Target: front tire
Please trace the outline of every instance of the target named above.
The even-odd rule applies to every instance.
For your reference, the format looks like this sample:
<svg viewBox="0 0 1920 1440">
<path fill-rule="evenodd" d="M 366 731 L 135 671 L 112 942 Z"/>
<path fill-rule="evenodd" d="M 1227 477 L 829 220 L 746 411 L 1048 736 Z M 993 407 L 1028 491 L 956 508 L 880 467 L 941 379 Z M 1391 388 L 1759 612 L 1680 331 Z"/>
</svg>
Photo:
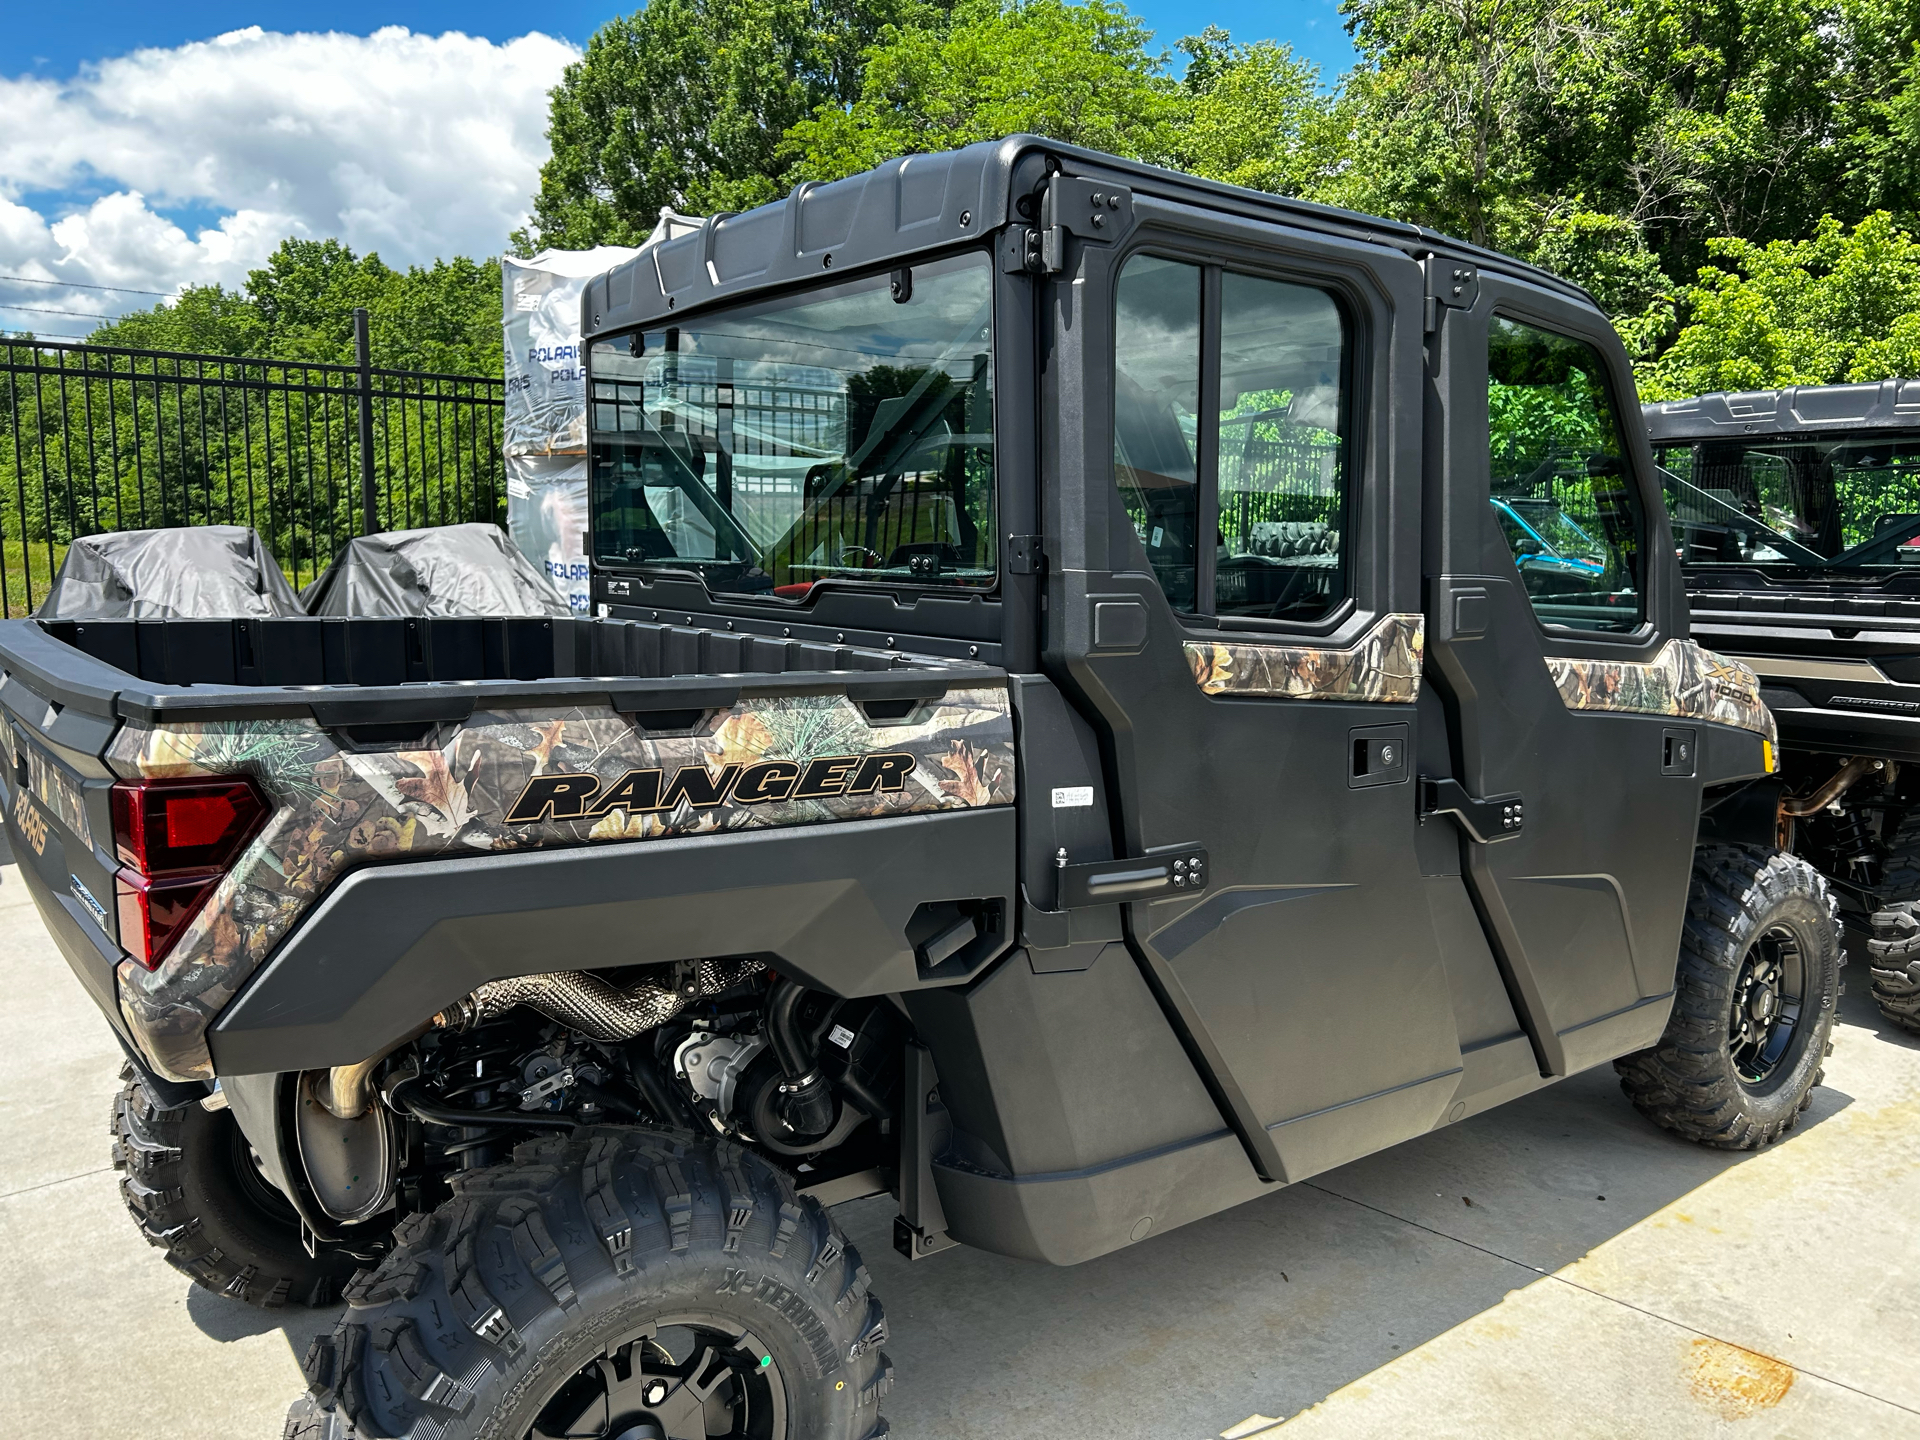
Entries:
<svg viewBox="0 0 1920 1440">
<path fill-rule="evenodd" d="M 149 1243 L 163 1250 L 168 1263 L 207 1290 L 266 1309 L 287 1305 L 322 1306 L 332 1304 L 358 1265 L 351 1257 L 323 1250 L 316 1258 L 304 1249 L 297 1212 L 261 1172 L 232 1113 L 207 1111 L 196 1103 L 168 1109 L 157 1103 L 128 1067 L 111 1113 L 112 1157 L 127 1210 Z"/>
<path fill-rule="evenodd" d="M 305 1364 L 311 1391 L 288 1415 L 286 1440 L 355 1440 L 374 1435 L 442 1440 L 540 1440 L 547 1436 L 676 1440 L 873 1440 L 888 1430 L 877 1409 L 891 1382 L 883 1314 L 857 1253 L 818 1203 L 798 1196 L 789 1177 L 742 1147 L 636 1130 L 599 1128 L 521 1144 L 512 1163 L 453 1177 L 453 1198 L 432 1213 L 410 1216 L 395 1229 L 396 1249 L 348 1288 L 349 1309 L 332 1336 L 316 1339 Z"/>
<path fill-rule="evenodd" d="M 1837 908 L 1822 876 L 1803 860 L 1755 845 L 1711 845 L 1697 852 L 1681 945 L 1673 1012 L 1659 1044 L 1614 1062 L 1628 1097 L 1654 1122 L 1697 1143 L 1732 1150 L 1758 1149 L 1790 1131 L 1822 1078 L 1844 961 Z"/>
</svg>

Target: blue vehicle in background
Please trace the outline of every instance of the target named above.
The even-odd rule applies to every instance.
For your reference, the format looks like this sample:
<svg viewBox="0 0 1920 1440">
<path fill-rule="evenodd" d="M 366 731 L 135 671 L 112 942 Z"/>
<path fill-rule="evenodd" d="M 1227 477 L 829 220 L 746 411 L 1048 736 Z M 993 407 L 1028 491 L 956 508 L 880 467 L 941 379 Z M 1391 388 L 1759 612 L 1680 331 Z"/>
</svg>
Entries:
<svg viewBox="0 0 1920 1440">
<path fill-rule="evenodd" d="M 1566 576 L 1593 577 L 1605 571 L 1605 548 L 1578 525 L 1551 499 L 1493 497 L 1489 499 L 1530 590 L 1536 589 L 1536 577 Z"/>
</svg>

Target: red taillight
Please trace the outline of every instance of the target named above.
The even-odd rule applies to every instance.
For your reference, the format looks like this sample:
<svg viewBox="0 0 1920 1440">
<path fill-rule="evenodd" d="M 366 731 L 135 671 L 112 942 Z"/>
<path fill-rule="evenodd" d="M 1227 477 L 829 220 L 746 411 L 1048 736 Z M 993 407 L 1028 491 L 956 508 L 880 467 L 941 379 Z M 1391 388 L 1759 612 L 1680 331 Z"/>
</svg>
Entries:
<svg viewBox="0 0 1920 1440">
<path fill-rule="evenodd" d="M 268 807 L 251 780 L 242 778 L 120 782 L 111 789 L 116 846 L 122 863 L 152 879 L 191 871 L 224 870 L 257 831 Z"/>
<path fill-rule="evenodd" d="M 122 947 L 149 970 L 155 968 L 216 887 L 224 873 L 265 822 L 270 808 L 251 779 L 219 778 L 117 782 L 111 793 L 116 850 L 125 867 L 116 874 L 115 895 Z"/>
</svg>

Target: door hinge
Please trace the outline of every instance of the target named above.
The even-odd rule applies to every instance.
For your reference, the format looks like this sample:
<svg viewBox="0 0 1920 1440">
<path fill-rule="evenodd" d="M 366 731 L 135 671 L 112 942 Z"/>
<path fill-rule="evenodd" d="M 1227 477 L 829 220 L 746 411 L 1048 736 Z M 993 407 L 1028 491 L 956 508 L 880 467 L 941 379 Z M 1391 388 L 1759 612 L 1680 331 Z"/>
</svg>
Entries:
<svg viewBox="0 0 1920 1440">
<path fill-rule="evenodd" d="M 1016 575 L 1042 575 L 1046 568 L 1046 560 L 1040 536 L 1028 534 L 1024 535 L 1008 535 L 1007 540 L 1007 572 Z"/>
<path fill-rule="evenodd" d="M 1475 842 L 1489 844 L 1516 837 L 1524 828 L 1524 802 L 1519 792 L 1480 798 L 1473 797 L 1455 779 L 1420 776 L 1418 788 L 1418 814 L 1422 824 L 1432 815 L 1451 815 Z"/>
<path fill-rule="evenodd" d="M 1030 273 L 1048 275 L 1062 273 L 1066 263 L 1066 238 L 1070 235 L 1086 241 L 1110 243 L 1129 230 L 1133 222 L 1133 194 L 1129 187 L 1087 178 L 1054 174 L 1042 198 L 1039 226 L 1026 234 L 1026 267 Z"/>
<path fill-rule="evenodd" d="M 1425 278 L 1425 330 L 1430 333 L 1437 328 L 1441 307 L 1471 309 L 1477 301 L 1479 280 L 1477 266 L 1445 255 L 1429 254 L 1422 261 Z"/>
</svg>

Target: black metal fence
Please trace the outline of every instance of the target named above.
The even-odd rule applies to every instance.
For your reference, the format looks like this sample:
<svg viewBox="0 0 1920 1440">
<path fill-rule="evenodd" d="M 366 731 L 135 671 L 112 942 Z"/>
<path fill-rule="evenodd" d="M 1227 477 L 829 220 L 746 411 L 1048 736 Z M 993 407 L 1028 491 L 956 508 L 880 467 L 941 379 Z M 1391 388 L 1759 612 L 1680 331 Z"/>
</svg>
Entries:
<svg viewBox="0 0 1920 1440">
<path fill-rule="evenodd" d="M 205 523 L 244 524 L 260 530 L 296 588 L 315 577 L 345 541 L 361 531 L 504 519 L 505 493 L 500 446 L 504 386 L 501 379 L 342 365 L 135 350 L 26 339 L 0 339 L 0 613 L 24 616 L 43 598 L 67 545 L 80 535 Z"/>
</svg>

